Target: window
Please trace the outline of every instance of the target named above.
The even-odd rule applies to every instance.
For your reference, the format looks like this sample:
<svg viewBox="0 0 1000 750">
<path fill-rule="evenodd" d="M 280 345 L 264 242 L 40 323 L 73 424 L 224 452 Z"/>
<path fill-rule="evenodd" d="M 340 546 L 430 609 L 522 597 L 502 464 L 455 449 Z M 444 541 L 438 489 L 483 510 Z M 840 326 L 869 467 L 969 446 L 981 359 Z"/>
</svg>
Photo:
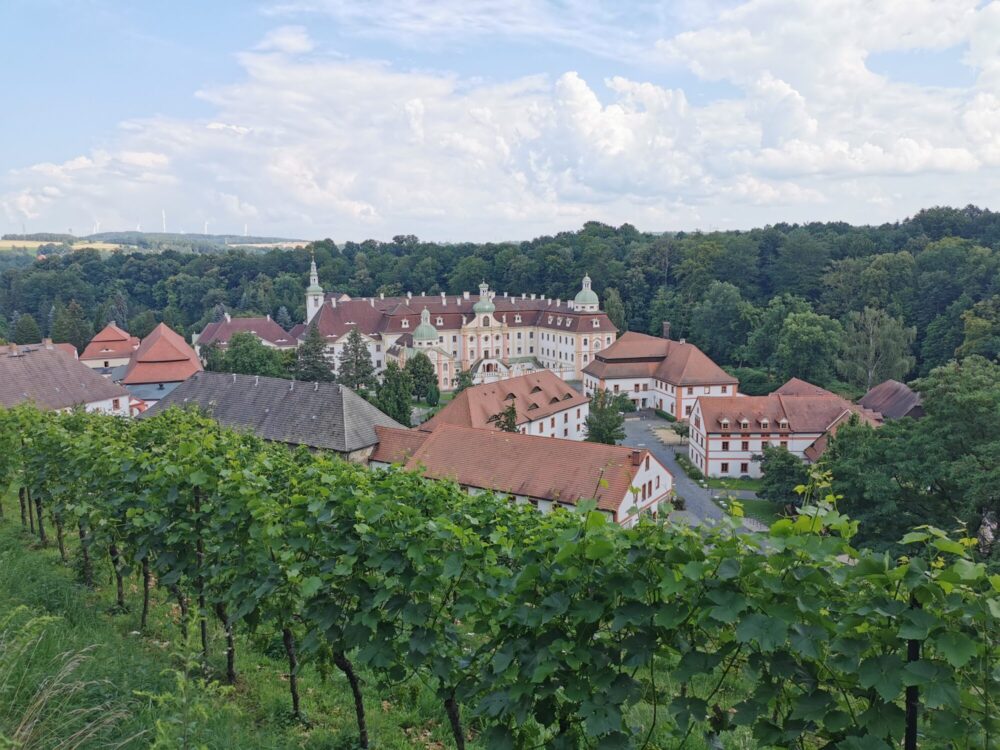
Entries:
<svg viewBox="0 0 1000 750">
<path fill-rule="evenodd" d="M 749 446 L 749 441 L 742 441 L 741 444 L 741 450 L 743 451 L 747 451 L 750 449 Z"/>
<path fill-rule="evenodd" d="M 605 344 L 608 345 L 610 345 L 612 340 L 611 336 L 609 334 L 606 338 Z"/>
<path fill-rule="evenodd" d="M 443 325 L 443 319 L 441 316 L 437 316 L 439 317 L 436 317 L 436 325 L 439 326 Z"/>
<path fill-rule="evenodd" d="M 710 394 L 711 389 L 710 386 L 705 386 L 704 389 L 704 393 L 706 394 Z"/>
<path fill-rule="evenodd" d="M 522 321 L 521 315 L 520 314 L 516 314 L 515 317 L 515 323 L 521 323 Z"/>
<path fill-rule="evenodd" d="M 547 323 L 551 325 L 553 321 L 553 316 L 549 315 L 547 319 Z"/>
<path fill-rule="evenodd" d="M 639 392 L 641 389 L 641 384 L 637 383 L 634 386 L 634 390 L 635 392 Z"/>
<path fill-rule="evenodd" d="M 569 418 L 569 414 L 568 413 L 564 413 L 564 424 L 568 423 Z"/>
<path fill-rule="evenodd" d="M 687 395 L 693 395 L 694 391 L 694 388 L 692 387 L 688 387 L 687 390 Z"/>
<path fill-rule="evenodd" d="M 728 451 L 729 449 L 730 444 L 728 440 L 722 441 L 720 450 L 724 451 Z"/>
<path fill-rule="evenodd" d="M 522 332 L 518 331 L 516 335 L 516 338 L 519 340 L 523 339 L 522 338 Z"/>
<path fill-rule="evenodd" d="M 645 465 L 644 467 L 646 471 L 648 471 L 650 467 L 650 458 L 647 456 L 645 459 Z"/>
<path fill-rule="evenodd" d="M 724 474 L 728 474 L 729 472 L 729 463 L 727 462 L 722 462 L 720 466 L 720 473 Z"/>
<path fill-rule="evenodd" d="M 721 388 L 721 393 L 725 394 L 728 393 L 728 386 L 726 385 L 722 385 Z"/>
<path fill-rule="evenodd" d="M 112 403 L 112 407 L 115 411 L 116 410 L 120 409 L 120 399 L 116 398 L 114 398 Z"/>
<path fill-rule="evenodd" d="M 599 319 L 593 319 L 592 322 L 592 327 L 594 328 L 598 328 L 600 327 L 600 323 Z"/>
<path fill-rule="evenodd" d="M 744 419 L 740 421 L 740 423 L 741 429 L 745 430 L 749 428 L 749 424 L 748 420 Z"/>
<path fill-rule="evenodd" d="M 613 391 L 614 393 L 618 393 L 619 391 L 619 384 L 614 384 L 613 387 Z"/>
<path fill-rule="evenodd" d="M 767 430 L 765 429 L 769 429 L 769 421 L 766 417 L 761 420 L 761 428 Z"/>
<path fill-rule="evenodd" d="M 648 391 L 648 384 L 646 383 L 644 383 L 642 389 L 644 391 Z"/>
<path fill-rule="evenodd" d="M 552 417 L 550 421 L 550 427 L 554 429 L 556 425 L 555 423 L 556 423 L 555 417 Z"/>
<path fill-rule="evenodd" d="M 689 405 L 685 407 L 685 416 L 690 416 L 692 409 L 692 407 L 693 406 Z"/>
<path fill-rule="evenodd" d="M 564 437 L 568 437 L 568 428 L 567 428 L 563 430 Z"/>
<path fill-rule="evenodd" d="M 401 322 L 401 327 L 404 328 L 409 328 L 409 320 L 404 318 Z"/>
<path fill-rule="evenodd" d="M 658 474 L 656 477 L 656 488 L 659 489 L 660 487 L 660 477 Z"/>
<path fill-rule="evenodd" d="M 780 443 L 781 447 L 786 449 L 787 451 L 788 445 L 788 441 L 786 440 L 781 440 Z"/>
<path fill-rule="evenodd" d="M 452 343 L 457 343 L 457 335 L 453 335 L 452 338 Z"/>
<path fill-rule="evenodd" d="M 103 367 L 107 368 L 109 367 L 109 361 L 104 361 Z"/>
<path fill-rule="evenodd" d="M 743 474 L 748 474 L 749 472 L 749 464 L 743 461 L 740 465 L 740 473 Z"/>
<path fill-rule="evenodd" d="M 377 353 L 381 352 L 381 345 L 376 343 L 375 350 Z"/>
</svg>

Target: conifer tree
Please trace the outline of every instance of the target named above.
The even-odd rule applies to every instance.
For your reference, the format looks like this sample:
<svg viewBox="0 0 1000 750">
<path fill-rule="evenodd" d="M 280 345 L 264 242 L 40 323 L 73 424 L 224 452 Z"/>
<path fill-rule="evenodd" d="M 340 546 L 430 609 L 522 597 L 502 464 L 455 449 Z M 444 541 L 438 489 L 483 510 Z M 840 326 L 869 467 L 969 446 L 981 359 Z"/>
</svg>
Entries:
<svg viewBox="0 0 1000 750">
<path fill-rule="evenodd" d="M 93 327 L 87 319 L 81 306 L 74 299 L 66 308 L 61 305 L 56 306 L 56 310 L 50 332 L 50 336 L 55 343 L 71 343 L 78 351 L 82 351 L 93 336 Z"/>
<path fill-rule="evenodd" d="M 414 395 L 421 400 L 425 400 L 431 387 L 436 386 L 437 378 L 433 364 L 425 353 L 419 352 L 406 362 L 405 370 L 412 380 Z"/>
<path fill-rule="evenodd" d="M 367 346 L 358 328 L 354 327 L 348 336 L 340 356 L 337 377 L 338 382 L 354 390 L 373 389 L 376 383 L 374 366 Z"/>
<path fill-rule="evenodd" d="M 411 425 L 413 390 L 412 381 L 408 373 L 394 362 L 390 362 L 387 366 L 381 383 L 378 388 L 374 403 L 381 411 L 407 428 Z"/>
<path fill-rule="evenodd" d="M 19 316 L 12 330 L 12 338 L 14 343 L 22 345 L 24 344 L 39 343 L 42 337 L 40 329 L 34 317 L 26 313 Z"/>
<path fill-rule="evenodd" d="M 283 305 L 278 310 L 274 321 L 285 330 L 288 331 L 293 327 L 292 319 L 287 307 Z"/>
<path fill-rule="evenodd" d="M 294 370 L 294 376 L 299 380 L 310 382 L 330 382 L 335 379 L 325 355 L 326 344 L 325 340 L 318 330 L 317 326 L 313 322 L 302 344 L 297 348 Z"/>
</svg>

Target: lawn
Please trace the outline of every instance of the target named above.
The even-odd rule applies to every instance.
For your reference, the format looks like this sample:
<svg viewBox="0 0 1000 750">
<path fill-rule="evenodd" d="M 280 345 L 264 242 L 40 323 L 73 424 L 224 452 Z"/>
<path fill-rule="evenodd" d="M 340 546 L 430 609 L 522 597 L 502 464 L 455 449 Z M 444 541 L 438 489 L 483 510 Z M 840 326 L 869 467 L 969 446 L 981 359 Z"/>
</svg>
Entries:
<svg viewBox="0 0 1000 750">
<path fill-rule="evenodd" d="M 761 480 L 752 478 L 708 478 L 705 480 L 709 488 L 749 491 L 758 492 L 761 486 Z"/>
</svg>

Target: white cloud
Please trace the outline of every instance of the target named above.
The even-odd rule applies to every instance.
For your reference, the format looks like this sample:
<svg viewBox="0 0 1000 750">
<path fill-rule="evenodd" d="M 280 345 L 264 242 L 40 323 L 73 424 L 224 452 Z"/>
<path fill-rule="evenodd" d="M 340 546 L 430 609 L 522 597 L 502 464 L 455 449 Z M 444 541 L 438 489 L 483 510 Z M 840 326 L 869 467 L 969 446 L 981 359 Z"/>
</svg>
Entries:
<svg viewBox="0 0 1000 750">
<path fill-rule="evenodd" d="M 283 26 L 237 57 L 243 70 L 237 81 L 197 92 L 211 113 L 203 119 L 160 117 L 127 121 L 92 151 L 61 163 L 41 163 L 0 176 L 0 204 L 8 221 L 83 227 L 96 216 L 105 228 L 158 224 L 160 209 L 193 227 L 208 219 L 219 232 L 249 223 L 254 232 L 344 238 L 412 233 L 439 239 L 498 239 L 572 228 L 588 218 L 655 229 L 761 225 L 768 222 L 831 219 L 878 221 L 898 219 L 927 204 L 980 202 L 996 195 L 1000 181 L 1000 1 L 981 8 L 974 2 L 823 0 L 751 0 L 736 6 L 722 4 L 700 27 L 669 36 L 647 53 L 711 79 L 724 80 L 737 92 L 706 103 L 682 89 L 618 74 L 601 81 L 572 71 L 489 82 L 401 68 L 385 62 L 337 57 L 316 47 L 304 28 Z M 499 33 L 528 36 L 559 22 L 550 5 L 530 2 L 432 5 L 380 0 L 372 5 L 370 32 L 438 36 Z M 949 50 L 958 46 L 976 74 L 975 84 L 961 88 L 918 86 L 872 72 L 865 63 L 875 51 Z M 583 19 L 568 20 L 563 38 L 585 40 L 603 17 L 614 23 L 606 54 L 618 43 L 628 57 L 641 34 L 627 34 L 610 5 L 580 6 Z M 316 1 L 307 4 L 358 26 L 366 22 L 354 4 Z"/>
<path fill-rule="evenodd" d="M 300 26 L 284 26 L 268 32 L 255 49 L 263 51 L 270 51 L 292 55 L 297 54 L 304 54 L 313 50 L 314 45 L 305 28 Z"/>
</svg>

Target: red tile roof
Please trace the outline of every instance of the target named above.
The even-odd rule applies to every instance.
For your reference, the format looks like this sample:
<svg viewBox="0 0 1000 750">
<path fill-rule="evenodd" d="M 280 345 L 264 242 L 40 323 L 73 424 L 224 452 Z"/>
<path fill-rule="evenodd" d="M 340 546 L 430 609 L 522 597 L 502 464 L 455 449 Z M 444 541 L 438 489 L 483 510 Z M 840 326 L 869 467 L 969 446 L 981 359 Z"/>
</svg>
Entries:
<svg viewBox="0 0 1000 750">
<path fill-rule="evenodd" d="M 437 426 L 445 423 L 478 428 L 497 429 L 487 421 L 490 417 L 503 411 L 510 403 L 514 403 L 517 413 L 517 424 L 542 419 L 552 414 L 588 403 L 588 398 L 577 391 L 551 371 L 541 370 L 528 374 L 496 382 L 469 387 L 461 392 L 429 421 L 419 427 L 424 430 L 432 430 Z"/>
<path fill-rule="evenodd" d="M 809 434 L 823 434 L 843 417 L 856 412 L 864 421 L 875 424 L 882 422 L 877 415 L 833 394 L 791 396 L 774 393 L 764 396 L 724 396 L 698 397 L 705 432 L 785 432 Z M 782 430 L 779 425 L 783 418 L 789 423 L 787 429 Z M 749 424 L 745 431 L 740 427 L 740 423 L 745 418 Z M 728 419 L 728 427 L 722 427 L 722 419 Z M 761 422 L 768 419 L 768 427 L 763 429 Z"/>
<path fill-rule="evenodd" d="M 429 436 L 429 432 L 399 428 L 386 427 L 377 425 L 375 431 L 379 441 L 374 451 L 370 457 L 371 461 L 393 464 L 404 464 L 422 445 Z"/>
<path fill-rule="evenodd" d="M 370 458 L 374 461 L 390 462 L 410 454 L 404 466 L 408 470 L 421 471 L 425 477 L 454 480 L 461 485 L 573 505 L 583 499 L 596 499 L 599 509 L 616 513 L 645 459 L 656 461 L 646 450 L 514 433 L 442 424 L 425 436 L 417 448 L 415 438 L 395 433 L 413 433 L 407 430 L 378 429 L 378 434 L 388 442 L 385 448 L 380 444 Z"/>
<path fill-rule="evenodd" d="M 122 383 L 128 385 L 148 383 L 157 383 L 180 382 L 203 369 L 197 355 L 182 337 L 162 322 L 144 339 L 133 355 Z"/>
<path fill-rule="evenodd" d="M 126 358 L 130 357 L 140 344 L 139 338 L 131 335 L 119 327 L 113 321 L 93 337 L 84 350 L 80 357 L 81 360 L 102 360 Z"/>
<path fill-rule="evenodd" d="M 294 347 L 297 343 L 294 337 L 269 317 L 253 317 L 251 318 L 234 318 L 208 324 L 197 338 L 198 346 L 204 346 L 214 343 L 225 346 L 234 334 L 242 332 L 252 333 L 260 339 L 276 347 Z"/>
<path fill-rule="evenodd" d="M 818 386 L 798 378 L 792 377 L 781 386 L 774 391 L 775 394 L 793 396 L 809 395 L 828 396 L 832 396 L 836 395 L 829 391 Z"/>
<path fill-rule="evenodd" d="M 635 332 L 626 332 L 608 348 L 598 352 L 584 369 L 584 373 L 600 379 L 651 377 L 679 386 L 721 384 L 738 385 L 738 380 L 724 371 L 696 346 L 687 342 L 670 340 Z"/>
</svg>

